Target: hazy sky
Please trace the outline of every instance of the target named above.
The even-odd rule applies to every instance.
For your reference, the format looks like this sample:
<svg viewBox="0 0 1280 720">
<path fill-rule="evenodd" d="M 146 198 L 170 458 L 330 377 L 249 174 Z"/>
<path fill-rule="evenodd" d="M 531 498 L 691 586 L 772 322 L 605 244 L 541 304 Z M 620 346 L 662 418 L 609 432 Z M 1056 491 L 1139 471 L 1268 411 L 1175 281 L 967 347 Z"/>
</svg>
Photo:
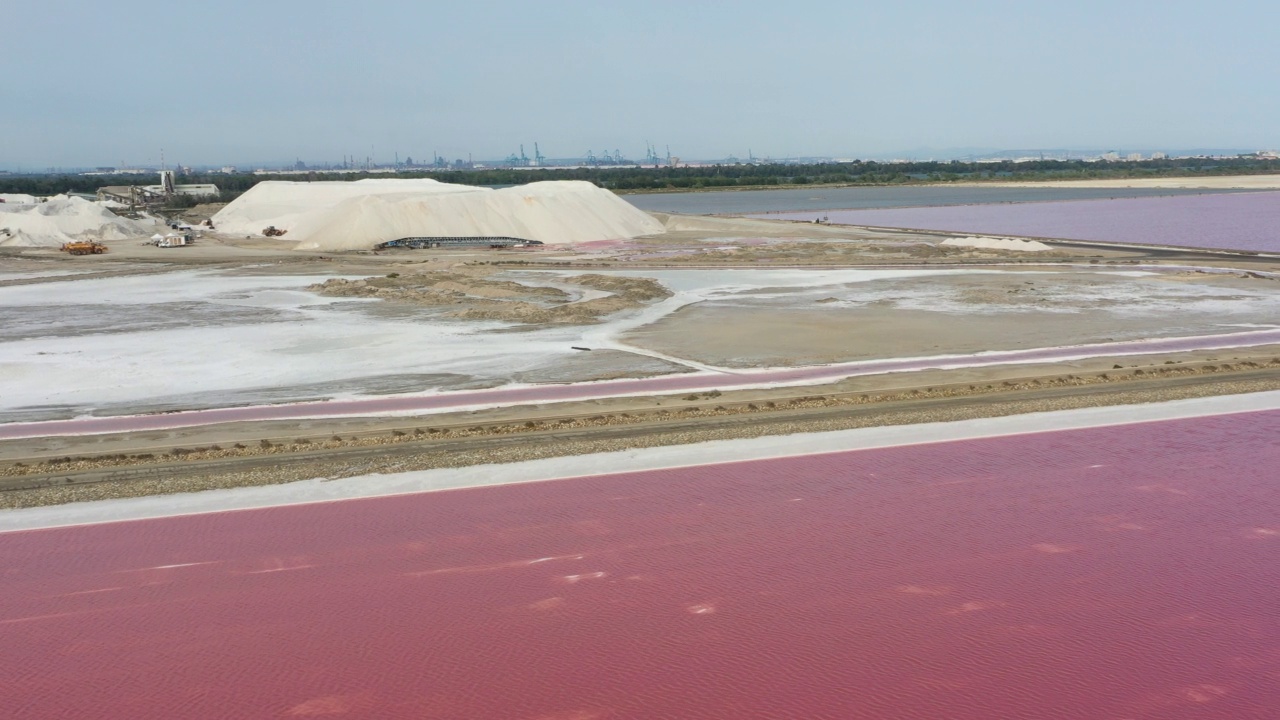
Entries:
<svg viewBox="0 0 1280 720">
<path fill-rule="evenodd" d="M 345 154 L 389 162 L 395 155 L 499 158 L 537 141 L 548 157 L 568 157 L 618 148 L 631 158 L 642 156 L 646 139 L 685 158 L 818 155 L 859 156 L 933 148 L 1274 148 L 1280 145 L 1280 95 L 1277 91 L 1280 15 L 1274 2 L 1075 0 L 820 2 L 804 1 L 457 0 L 432 2 L 223 0 L 209 2 L 64 0 L 58 3 L 10 2 L 0 12 L 5 39 L 0 88 L 0 166 L 43 167 L 158 163 L 161 147 L 168 161 L 190 164 L 338 160 Z"/>
</svg>

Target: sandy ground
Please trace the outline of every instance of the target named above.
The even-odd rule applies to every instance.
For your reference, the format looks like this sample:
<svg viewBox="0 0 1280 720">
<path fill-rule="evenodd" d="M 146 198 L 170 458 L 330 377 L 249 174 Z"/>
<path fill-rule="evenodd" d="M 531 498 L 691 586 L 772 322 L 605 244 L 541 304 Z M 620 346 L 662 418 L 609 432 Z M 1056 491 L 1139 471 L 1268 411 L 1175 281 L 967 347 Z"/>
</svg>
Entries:
<svg viewBox="0 0 1280 720">
<path fill-rule="evenodd" d="M 1110 342 L 1149 337 L 1187 336 L 1228 332 L 1250 326 L 1273 325 L 1280 316 L 1280 281 L 1228 275 L 1219 276 L 1193 272 L 1134 276 L 1118 273 L 1076 269 L 1053 272 L 1006 272 L 900 278 L 845 286 L 835 285 L 770 296 L 743 293 L 690 306 L 624 336 L 622 340 L 644 349 L 720 367 L 784 366 Z"/>
<path fill-rule="evenodd" d="M 1122 179 L 1100 179 L 1015 182 L 971 183 L 991 187 L 1069 187 L 1092 188 L 1148 188 L 1231 189 L 1280 189 L 1280 175 L 1241 175 L 1235 176 L 1148 178 Z"/>
</svg>

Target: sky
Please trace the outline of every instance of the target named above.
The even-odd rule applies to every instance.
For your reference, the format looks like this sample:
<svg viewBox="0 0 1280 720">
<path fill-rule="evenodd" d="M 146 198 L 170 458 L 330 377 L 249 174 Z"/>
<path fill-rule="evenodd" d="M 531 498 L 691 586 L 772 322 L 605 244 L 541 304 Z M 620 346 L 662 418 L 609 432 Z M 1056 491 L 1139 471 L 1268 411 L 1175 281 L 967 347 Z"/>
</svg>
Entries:
<svg viewBox="0 0 1280 720">
<path fill-rule="evenodd" d="M 1280 96 L 1274 83 L 1280 62 L 1280 5 L 1263 1 L 1095 0 L 844 1 L 484 0 L 408 2 L 305 0 L 224 0 L 202 3 L 64 0 L 58 3 L 5 3 L 5 70 L 0 75 L 0 168 L 36 170 L 58 167 L 159 165 L 162 148 L 168 165 L 339 161 L 345 155 L 389 164 L 395 157 L 500 158 L 534 144 L 553 159 L 618 149 L 631 158 L 643 157 L 646 141 L 683 158 L 831 156 L 835 157 L 916 156 L 957 148 L 1270 149 L 1280 147 Z"/>
</svg>

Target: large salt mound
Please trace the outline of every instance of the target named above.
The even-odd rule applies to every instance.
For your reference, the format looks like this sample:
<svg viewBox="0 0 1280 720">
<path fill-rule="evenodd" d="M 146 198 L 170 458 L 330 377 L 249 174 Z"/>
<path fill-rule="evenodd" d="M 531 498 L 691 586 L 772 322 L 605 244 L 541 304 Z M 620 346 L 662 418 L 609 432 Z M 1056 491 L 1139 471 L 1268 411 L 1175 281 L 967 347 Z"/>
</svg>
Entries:
<svg viewBox="0 0 1280 720">
<path fill-rule="evenodd" d="M 219 231 L 235 234 L 259 234 L 268 224 L 289 231 L 289 239 L 299 240 L 298 249 L 337 251 L 371 248 L 379 243 L 406 237 L 505 236 L 558 244 L 634 237 L 665 232 L 661 223 L 613 194 L 583 181 L 548 181 L 497 190 L 441 183 L 429 180 L 376 180 L 349 182 L 304 183 L 278 182 L 260 183 L 212 218 Z"/>
<path fill-rule="evenodd" d="M 1031 252 L 1050 251 L 1051 247 L 1038 241 L 1013 238 L 1004 238 L 972 236 L 963 238 L 948 238 L 939 244 L 944 246 Z"/>
<path fill-rule="evenodd" d="M 328 210 L 344 200 L 371 195 L 409 193 L 424 194 L 483 191 L 481 188 L 442 183 L 431 179 L 365 179 L 353 182 L 309 182 L 267 181 L 259 183 L 214 215 L 212 221 L 218 230 L 229 234 L 260 235 L 264 228 L 271 226 L 293 232 L 304 217 Z"/>
<path fill-rule="evenodd" d="M 70 240 L 48 236 L 32 236 L 21 230 L 14 230 L 0 225 L 0 247 L 24 248 L 45 247 L 57 248 Z"/>
<path fill-rule="evenodd" d="M 0 246 L 15 247 L 56 247 L 75 240 L 118 240 L 149 234 L 150 228 L 142 223 L 119 217 L 98 203 L 75 197 L 59 195 L 44 203 L 30 205 L 0 204 Z"/>
</svg>

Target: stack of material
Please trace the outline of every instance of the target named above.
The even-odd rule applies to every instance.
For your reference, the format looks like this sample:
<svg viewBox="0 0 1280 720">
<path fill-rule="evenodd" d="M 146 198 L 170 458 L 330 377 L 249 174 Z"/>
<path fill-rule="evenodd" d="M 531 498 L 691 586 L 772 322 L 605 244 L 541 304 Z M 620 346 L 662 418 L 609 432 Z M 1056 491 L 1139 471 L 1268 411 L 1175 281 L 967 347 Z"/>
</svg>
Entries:
<svg viewBox="0 0 1280 720">
<path fill-rule="evenodd" d="M 1038 241 L 1016 238 L 1007 238 L 975 236 L 960 238 L 949 238 L 941 242 L 940 245 L 951 247 L 965 247 L 979 249 L 988 249 L 1027 252 L 1039 252 L 1053 250 L 1050 246 Z"/>
<path fill-rule="evenodd" d="M 64 243 L 80 240 L 106 241 L 123 239 L 145 235 L 151 230 L 148 225 L 117 216 L 98 203 L 74 197 L 59 195 L 44 203 L 36 204 L 0 204 L 0 247 L 59 247 Z"/>
<path fill-rule="evenodd" d="M 613 194 L 584 181 L 541 182 L 498 190 L 441 183 L 430 180 L 398 180 L 378 179 L 353 182 L 296 183 L 292 182 L 262 182 L 220 211 L 212 220 L 219 231 L 234 234 L 257 235 L 268 225 L 288 231 L 288 240 L 298 240 L 297 249 L 334 251 L 372 248 L 380 243 L 407 237 L 469 237 L 502 236 L 560 244 L 635 237 L 665 232 L 661 223 Z"/>
</svg>

